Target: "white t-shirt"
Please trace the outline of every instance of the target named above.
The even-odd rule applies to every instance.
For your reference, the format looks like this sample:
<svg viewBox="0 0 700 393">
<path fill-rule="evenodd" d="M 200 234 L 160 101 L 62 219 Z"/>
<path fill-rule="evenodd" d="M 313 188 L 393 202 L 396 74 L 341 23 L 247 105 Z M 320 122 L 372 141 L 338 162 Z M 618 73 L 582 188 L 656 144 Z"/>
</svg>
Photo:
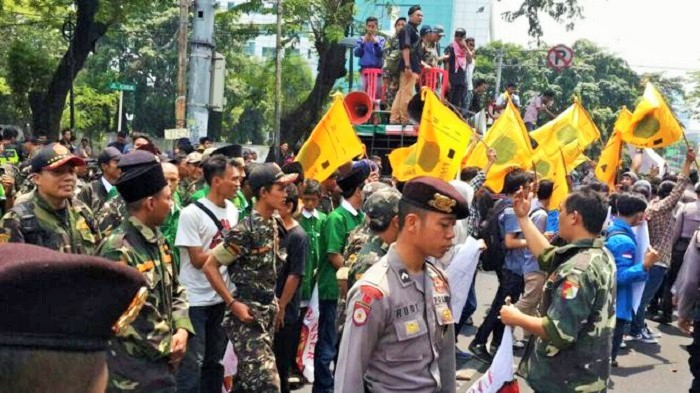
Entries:
<svg viewBox="0 0 700 393">
<path fill-rule="evenodd" d="M 181 211 L 175 243 L 180 250 L 180 261 L 181 267 L 179 276 L 180 282 L 187 290 L 189 306 L 208 306 L 217 304 L 223 301 L 211 286 L 203 272 L 192 265 L 187 247 L 202 247 L 203 252 L 208 252 L 222 241 L 221 234 L 212 219 L 201 209 L 192 203 Z M 220 221 L 225 229 L 230 229 L 238 223 L 238 210 L 229 200 L 225 200 L 225 208 L 218 207 L 205 197 L 198 200 L 213 213 Z M 226 267 L 222 266 L 220 270 L 223 279 L 232 292 L 234 287 L 230 280 Z"/>
</svg>

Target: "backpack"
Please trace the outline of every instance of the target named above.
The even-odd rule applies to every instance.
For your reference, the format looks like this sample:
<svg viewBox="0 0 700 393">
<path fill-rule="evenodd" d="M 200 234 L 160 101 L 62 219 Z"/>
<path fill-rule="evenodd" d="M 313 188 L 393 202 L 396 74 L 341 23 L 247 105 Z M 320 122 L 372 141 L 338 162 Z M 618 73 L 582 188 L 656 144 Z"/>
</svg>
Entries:
<svg viewBox="0 0 700 393">
<path fill-rule="evenodd" d="M 499 271 L 504 263 L 506 251 L 504 243 L 504 237 L 501 233 L 499 222 L 499 216 L 504 212 L 508 205 L 505 200 L 500 200 L 494 204 L 489 212 L 486 219 L 480 223 L 479 230 L 479 236 L 486 244 L 487 248 L 480 254 L 480 259 L 483 270 L 488 271 Z"/>
</svg>

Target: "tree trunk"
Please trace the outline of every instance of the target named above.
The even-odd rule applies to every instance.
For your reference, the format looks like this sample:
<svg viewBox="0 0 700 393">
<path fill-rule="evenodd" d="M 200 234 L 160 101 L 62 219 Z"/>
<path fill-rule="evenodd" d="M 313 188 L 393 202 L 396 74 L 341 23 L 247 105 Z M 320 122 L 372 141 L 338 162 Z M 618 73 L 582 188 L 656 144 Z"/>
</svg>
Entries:
<svg viewBox="0 0 700 393">
<path fill-rule="evenodd" d="M 337 79 L 341 78 L 346 75 L 345 62 L 346 64 L 346 48 L 336 43 L 329 46 L 323 53 L 319 53 L 319 60 L 318 73 L 312 90 L 307 99 L 296 108 L 282 117 L 281 122 L 281 142 L 288 142 L 292 147 L 310 132 L 320 119 L 323 107 L 330 99 L 329 95 Z"/>
<path fill-rule="evenodd" d="M 76 22 L 72 40 L 67 50 L 55 71 L 47 90 L 40 92 L 32 91 L 29 96 L 29 102 L 32 112 L 33 127 L 35 135 L 47 135 L 52 140 L 59 132 L 61 119 L 70 87 L 76 75 L 83 67 L 90 52 L 94 51 L 96 41 L 106 33 L 108 27 L 102 23 L 95 22 L 95 17 L 99 8 L 99 0 L 76 0 L 77 7 Z M 73 61 L 72 74 L 71 70 L 71 56 Z"/>
</svg>

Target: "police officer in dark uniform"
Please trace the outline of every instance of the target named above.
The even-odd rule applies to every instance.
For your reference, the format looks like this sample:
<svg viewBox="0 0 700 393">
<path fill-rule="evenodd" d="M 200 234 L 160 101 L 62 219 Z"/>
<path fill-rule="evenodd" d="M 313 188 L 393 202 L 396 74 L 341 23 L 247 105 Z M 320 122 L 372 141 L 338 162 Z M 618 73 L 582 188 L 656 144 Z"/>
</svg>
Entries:
<svg viewBox="0 0 700 393">
<path fill-rule="evenodd" d="M 349 292 L 348 310 L 335 374 L 335 391 L 339 393 L 352 392 L 379 392 L 400 391 L 423 392 L 455 392 L 454 322 L 450 308 L 450 290 L 444 270 L 425 260 L 429 257 L 439 258 L 450 249 L 456 220 L 468 217 L 468 205 L 455 188 L 442 180 L 429 177 L 420 177 L 406 183 L 399 204 L 399 233 L 397 241 L 390 247 L 387 255 L 369 269 Z"/>
</svg>

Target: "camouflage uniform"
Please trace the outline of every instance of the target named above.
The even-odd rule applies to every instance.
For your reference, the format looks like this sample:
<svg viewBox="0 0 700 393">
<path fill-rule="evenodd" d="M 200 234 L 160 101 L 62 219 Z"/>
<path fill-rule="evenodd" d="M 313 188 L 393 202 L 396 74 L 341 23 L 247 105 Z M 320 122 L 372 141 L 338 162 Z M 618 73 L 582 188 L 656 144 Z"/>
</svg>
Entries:
<svg viewBox="0 0 700 393">
<path fill-rule="evenodd" d="M 194 201 L 193 196 L 198 191 L 202 189 L 206 186 L 206 181 L 202 178 L 196 181 L 190 181 L 182 188 L 183 194 L 182 192 L 180 196 L 182 201 L 182 206 L 184 207 L 188 205 Z"/>
<path fill-rule="evenodd" d="M 383 69 L 383 74 L 384 82 L 387 87 L 385 95 L 385 103 L 386 107 L 391 108 L 395 97 L 399 87 L 400 70 L 398 70 L 398 59 L 401 55 L 398 43 L 398 33 L 386 40 L 383 51 L 385 59 L 385 63 Z M 392 64 L 393 68 L 389 65 L 388 58 L 392 58 Z"/>
<path fill-rule="evenodd" d="M 119 194 L 105 202 L 104 206 L 95 215 L 97 227 L 100 233 L 104 237 L 109 236 L 112 231 L 121 225 L 121 224 L 128 215 L 125 201 Z"/>
<path fill-rule="evenodd" d="M 0 243 L 10 242 L 21 243 L 27 243 L 49 248 L 62 252 L 80 254 L 93 254 L 100 238 L 92 213 L 86 205 L 77 200 L 70 200 L 66 209 L 59 212 L 54 209 L 40 196 L 39 192 L 32 192 L 30 198 L 15 205 L 0 221 Z"/>
<path fill-rule="evenodd" d="M 357 253 L 355 262 L 350 266 L 350 270 L 348 278 L 348 287 L 352 287 L 356 281 L 360 280 L 365 272 L 388 252 L 389 245 L 382 240 L 379 236 L 373 235 L 369 243 L 365 244 L 359 252 Z"/>
<path fill-rule="evenodd" d="M 102 182 L 102 178 L 98 178 L 80 189 L 77 197 L 84 203 L 88 205 L 96 216 L 103 209 L 105 202 L 118 194 L 116 188 L 113 187 L 112 196 L 110 196 Z"/>
<path fill-rule="evenodd" d="M 438 52 L 436 44 L 429 44 L 421 43 L 421 49 L 422 47 L 421 56 L 421 60 L 432 67 L 438 67 L 438 61 L 440 56 Z"/>
<path fill-rule="evenodd" d="M 551 392 L 606 392 L 609 377 L 612 338 L 615 325 L 616 271 L 613 257 L 603 248 L 604 239 L 579 241 L 563 247 L 547 249 L 539 258 L 540 268 L 550 273 L 545 286 L 539 312 L 544 316 L 544 329 L 549 339 L 538 338 L 528 344 L 529 357 L 524 355 L 520 371 L 534 391 Z"/>
<path fill-rule="evenodd" d="M 280 383 L 273 351 L 274 322 L 278 309 L 275 294 L 278 261 L 284 261 L 285 257 L 278 250 L 278 223 L 274 218 L 266 219 L 253 209 L 252 213 L 224 236 L 224 242 L 214 248 L 213 255 L 223 265 L 228 265 L 229 274 L 236 288 L 234 298 L 248 306 L 254 318 L 252 323 L 243 323 L 227 309 L 223 325 L 239 360 L 234 392 L 280 392 Z M 233 254 L 229 248 L 240 250 Z"/>
<path fill-rule="evenodd" d="M 172 253 L 159 230 L 152 230 L 134 217 L 129 217 L 101 244 L 97 252 L 99 256 L 120 262 L 139 270 L 146 279 L 149 290 L 147 301 L 128 330 L 111 341 L 108 353 L 108 364 L 110 373 L 109 392 L 175 392 L 175 379 L 168 365 L 172 335 L 180 328 L 187 330 L 191 334 L 195 332 L 189 319 L 185 288 L 179 284 L 177 272 L 172 263 Z"/>
</svg>

